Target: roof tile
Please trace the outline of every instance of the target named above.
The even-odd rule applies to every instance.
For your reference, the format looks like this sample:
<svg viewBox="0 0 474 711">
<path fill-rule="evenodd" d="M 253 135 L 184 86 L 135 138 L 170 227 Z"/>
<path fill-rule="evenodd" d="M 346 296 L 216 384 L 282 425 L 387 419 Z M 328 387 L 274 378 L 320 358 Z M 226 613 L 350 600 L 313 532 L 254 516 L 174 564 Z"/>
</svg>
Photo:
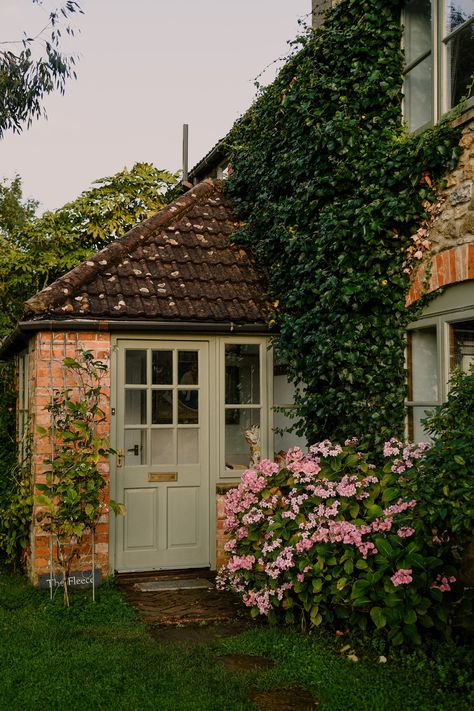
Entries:
<svg viewBox="0 0 474 711">
<path fill-rule="evenodd" d="M 24 315 L 39 318 L 83 318 L 188 321 L 242 322 L 265 322 L 269 311 L 269 304 L 260 275 L 243 249 L 231 243 L 229 236 L 240 226 L 232 215 L 231 206 L 221 192 L 221 181 L 207 181 L 199 184 L 168 206 L 131 230 L 26 302 Z"/>
</svg>

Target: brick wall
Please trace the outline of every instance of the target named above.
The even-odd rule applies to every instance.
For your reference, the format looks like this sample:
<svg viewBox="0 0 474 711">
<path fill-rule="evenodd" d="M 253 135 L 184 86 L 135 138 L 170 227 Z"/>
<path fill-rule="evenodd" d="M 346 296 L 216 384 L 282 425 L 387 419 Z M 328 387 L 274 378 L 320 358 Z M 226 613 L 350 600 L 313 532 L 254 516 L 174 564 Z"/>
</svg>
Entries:
<svg viewBox="0 0 474 711">
<path fill-rule="evenodd" d="M 236 483 L 232 484 L 223 484 L 217 485 L 216 492 L 216 568 L 217 570 L 226 562 L 228 555 L 224 550 L 224 545 L 229 536 L 224 531 L 225 512 L 224 514 L 225 495 L 230 489 L 234 488 L 238 485 Z"/>
<path fill-rule="evenodd" d="M 458 122 L 462 127 L 462 134 L 460 142 L 462 152 L 457 168 L 447 176 L 447 184 L 441 195 L 443 203 L 439 214 L 430 226 L 428 237 L 431 242 L 431 248 L 419 267 L 414 273 L 407 303 L 409 305 L 418 299 L 422 293 L 429 293 L 439 288 L 474 278 L 474 191 L 473 187 L 474 175 L 474 109 L 470 109 Z"/>
<path fill-rule="evenodd" d="M 75 357 L 79 349 L 91 350 L 96 358 L 108 362 L 110 355 L 110 336 L 105 333 L 71 332 L 40 332 L 31 339 L 29 347 L 29 408 L 31 417 L 32 447 L 32 473 L 35 483 L 44 482 L 44 473 L 47 468 L 43 461 L 52 455 L 52 443 L 49 437 L 40 437 L 35 429 L 40 425 L 48 430 L 50 423 L 50 413 L 44 409 L 51 401 L 53 388 L 73 387 L 74 383 L 63 366 L 64 357 Z M 42 530 L 37 521 L 38 506 L 33 513 L 33 525 L 31 535 L 31 551 L 29 561 L 29 574 L 32 581 L 37 584 L 39 574 L 49 573 L 50 536 Z M 108 514 L 104 514 L 100 519 L 96 532 L 95 541 L 96 567 L 100 568 L 104 576 L 108 574 L 109 534 Z M 109 406 L 110 386 L 110 371 L 101 383 L 104 394 L 102 407 L 106 413 L 106 420 L 100 425 L 99 433 L 108 436 L 110 428 Z M 81 550 L 81 557 L 73 566 L 74 570 L 91 570 L 91 549 L 90 540 L 87 535 Z M 109 463 L 105 461 L 99 464 L 107 485 L 105 492 L 105 500 L 109 495 Z"/>
<path fill-rule="evenodd" d="M 325 14 L 332 6 L 336 4 L 338 0 L 312 0 L 311 10 L 312 12 L 312 27 L 314 28 L 319 26 L 323 23 Z"/>
</svg>

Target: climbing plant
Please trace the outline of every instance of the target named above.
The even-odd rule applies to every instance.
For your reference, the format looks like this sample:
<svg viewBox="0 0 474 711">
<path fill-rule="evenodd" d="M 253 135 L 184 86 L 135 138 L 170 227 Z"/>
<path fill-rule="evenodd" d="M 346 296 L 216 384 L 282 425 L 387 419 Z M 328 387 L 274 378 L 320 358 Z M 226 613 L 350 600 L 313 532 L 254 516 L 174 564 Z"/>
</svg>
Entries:
<svg viewBox="0 0 474 711">
<path fill-rule="evenodd" d="M 287 364 L 290 380 L 306 384 L 296 396 L 299 407 L 295 428 L 313 442 L 329 437 L 340 441 L 352 433 L 373 446 L 392 435 L 400 435 L 403 427 L 405 384 L 404 357 L 404 327 L 414 316 L 404 306 L 409 279 L 405 268 L 410 239 L 436 198 L 436 187 L 445 172 L 454 165 L 458 157 L 458 132 L 445 122 L 419 135 L 408 135 L 401 116 L 403 56 L 401 50 L 400 0 L 342 0 L 328 15 L 324 26 L 301 37 L 275 82 L 263 90 L 249 111 L 236 123 L 227 139 L 234 169 L 226 188 L 244 224 L 236 238 L 250 247 L 268 275 L 268 290 L 275 303 L 270 322 L 278 336 L 274 343 L 278 357 Z"/>
<path fill-rule="evenodd" d="M 92 351 L 79 350 L 76 358 L 65 358 L 63 362 L 66 372 L 75 375 L 75 386 L 54 391 L 52 402 L 46 409 L 51 413 L 51 427 L 47 430 L 39 427 L 39 432 L 51 440 L 53 448 L 51 457 L 46 460 L 45 482 L 36 485 L 39 492 L 35 502 L 40 508 L 37 514 L 37 519 L 43 529 L 52 535 L 56 543 L 57 559 L 61 572 L 65 605 L 69 607 L 68 580 L 72 564 L 81 554 L 81 544 L 86 533 L 95 531 L 100 515 L 108 509 L 104 499 L 104 490 L 107 484 L 101 471 L 100 463 L 111 451 L 107 440 L 99 433 L 99 425 L 104 419 L 102 381 L 107 371 L 107 364 L 94 358 Z M 124 507 L 110 500 L 110 507 L 118 514 Z"/>
</svg>

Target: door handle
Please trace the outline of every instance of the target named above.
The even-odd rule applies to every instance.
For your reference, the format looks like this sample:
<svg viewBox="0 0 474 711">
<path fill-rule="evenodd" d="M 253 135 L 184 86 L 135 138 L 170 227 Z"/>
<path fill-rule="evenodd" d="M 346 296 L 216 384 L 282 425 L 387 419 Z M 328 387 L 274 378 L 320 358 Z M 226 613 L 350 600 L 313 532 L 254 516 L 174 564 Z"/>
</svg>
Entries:
<svg viewBox="0 0 474 711">
<path fill-rule="evenodd" d="M 119 449 L 116 453 L 116 467 L 119 468 L 123 467 L 124 459 L 124 451 L 123 449 Z"/>
</svg>

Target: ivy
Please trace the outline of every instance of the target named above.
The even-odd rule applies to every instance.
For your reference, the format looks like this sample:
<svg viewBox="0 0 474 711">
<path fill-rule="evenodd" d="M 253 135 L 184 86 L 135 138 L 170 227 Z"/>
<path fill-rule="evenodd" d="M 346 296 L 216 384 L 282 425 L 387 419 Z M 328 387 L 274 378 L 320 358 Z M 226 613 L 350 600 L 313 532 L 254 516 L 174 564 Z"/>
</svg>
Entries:
<svg viewBox="0 0 474 711">
<path fill-rule="evenodd" d="M 288 61 L 273 84 L 263 90 L 251 109 L 236 123 L 227 140 L 232 153 L 233 172 L 226 189 L 245 224 L 235 238 L 250 247 L 268 275 L 268 288 L 276 306 L 270 321 L 275 331 L 274 345 L 278 358 L 287 365 L 290 380 L 306 384 L 297 397 L 299 417 L 294 428 L 313 442 L 329 437 L 339 440 L 354 434 L 372 446 L 403 431 L 405 384 L 404 355 L 404 329 L 414 315 L 404 307 L 409 278 L 403 269 L 412 233 L 427 215 L 426 208 L 436 198 L 436 184 L 457 161 L 459 133 L 446 122 L 418 136 L 408 134 L 401 118 L 403 55 L 401 51 L 400 0 L 342 0 L 328 15 L 324 26 L 300 38 L 297 51 Z"/>
</svg>

